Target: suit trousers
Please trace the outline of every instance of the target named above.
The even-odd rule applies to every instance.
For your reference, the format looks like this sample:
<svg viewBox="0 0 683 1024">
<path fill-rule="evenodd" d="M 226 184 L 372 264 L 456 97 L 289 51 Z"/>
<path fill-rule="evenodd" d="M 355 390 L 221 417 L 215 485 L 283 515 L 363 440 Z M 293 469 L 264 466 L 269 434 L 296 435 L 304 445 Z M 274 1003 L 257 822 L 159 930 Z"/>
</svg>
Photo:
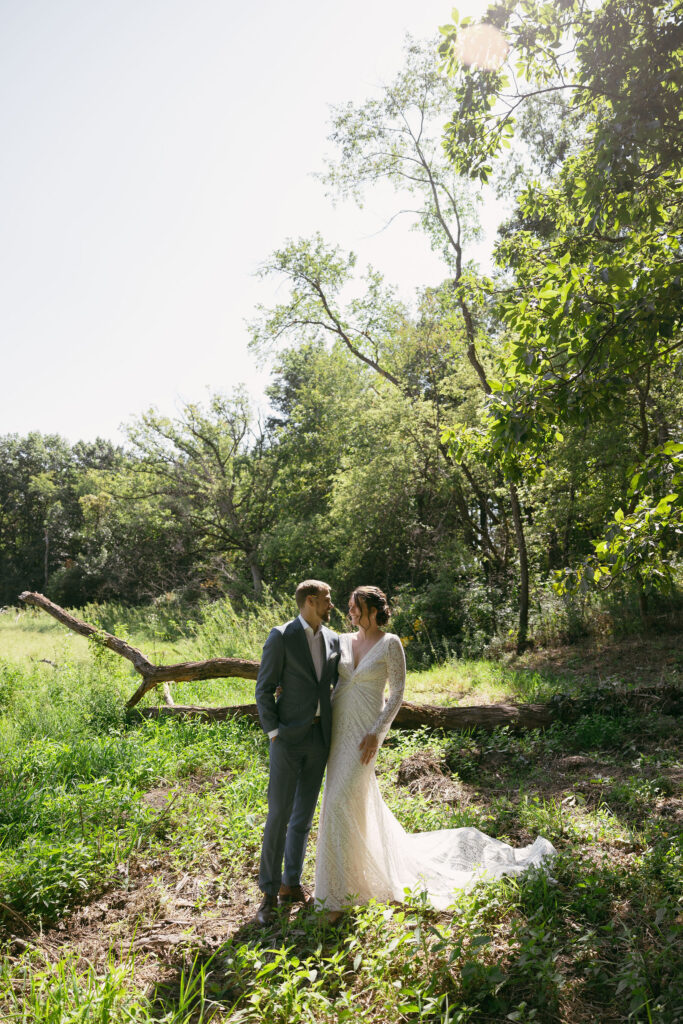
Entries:
<svg viewBox="0 0 683 1024">
<path fill-rule="evenodd" d="M 316 721 L 302 740 L 297 744 L 285 743 L 279 736 L 270 742 L 270 766 L 268 790 L 268 813 L 264 833 L 259 872 L 259 888 L 267 895 L 277 895 L 281 882 L 291 887 L 300 883 L 307 842 L 330 748 L 324 740 L 320 723 Z"/>
</svg>

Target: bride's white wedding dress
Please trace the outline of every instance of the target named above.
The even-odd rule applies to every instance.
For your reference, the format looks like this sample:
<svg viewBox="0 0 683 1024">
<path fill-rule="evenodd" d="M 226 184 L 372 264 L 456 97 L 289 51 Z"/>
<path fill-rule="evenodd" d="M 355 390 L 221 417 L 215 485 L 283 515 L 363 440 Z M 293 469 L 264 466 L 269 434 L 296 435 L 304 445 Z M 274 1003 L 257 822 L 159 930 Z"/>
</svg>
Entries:
<svg viewBox="0 0 683 1024">
<path fill-rule="evenodd" d="M 395 634 L 385 633 L 353 669 L 352 634 L 342 635 L 338 682 L 332 696 L 333 711 L 332 738 L 319 824 L 315 879 L 315 903 L 331 911 L 368 902 L 372 897 L 380 901 L 403 900 L 405 888 L 426 890 L 431 904 L 441 910 L 452 904 L 456 890 L 467 889 L 481 879 L 493 879 L 505 874 L 517 874 L 548 861 L 556 852 L 549 841 L 540 837 L 531 845 L 518 850 L 471 827 L 408 834 L 382 799 L 375 774 L 374 757 L 370 764 L 361 764 L 359 743 L 368 732 L 377 735 L 381 744 L 402 701 L 405 682 L 405 658 L 401 642 Z M 383 694 L 388 681 L 390 693 L 385 703 Z"/>
</svg>

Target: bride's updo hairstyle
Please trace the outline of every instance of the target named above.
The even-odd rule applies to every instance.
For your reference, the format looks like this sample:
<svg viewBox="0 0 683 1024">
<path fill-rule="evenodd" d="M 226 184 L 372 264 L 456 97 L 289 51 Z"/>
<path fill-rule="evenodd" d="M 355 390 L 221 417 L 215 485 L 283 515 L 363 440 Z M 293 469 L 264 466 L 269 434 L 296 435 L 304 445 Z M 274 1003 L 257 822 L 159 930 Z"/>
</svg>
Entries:
<svg viewBox="0 0 683 1024">
<path fill-rule="evenodd" d="M 365 611 L 369 613 L 370 609 L 376 609 L 377 613 L 376 623 L 378 627 L 384 626 L 388 622 L 391 615 L 391 610 L 386 595 L 378 587 L 372 586 L 361 586 L 354 589 L 349 600 L 358 606 L 361 612 Z"/>
</svg>

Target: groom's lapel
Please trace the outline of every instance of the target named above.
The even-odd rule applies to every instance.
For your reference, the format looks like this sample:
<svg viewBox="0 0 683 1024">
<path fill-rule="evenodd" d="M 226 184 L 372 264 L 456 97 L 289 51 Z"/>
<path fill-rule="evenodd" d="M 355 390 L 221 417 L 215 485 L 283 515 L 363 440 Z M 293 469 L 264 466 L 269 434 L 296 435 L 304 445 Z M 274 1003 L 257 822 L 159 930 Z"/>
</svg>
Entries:
<svg viewBox="0 0 683 1024">
<path fill-rule="evenodd" d="M 324 648 L 324 663 L 321 678 L 325 675 L 332 654 L 332 650 L 336 636 L 334 632 L 323 626 Z"/>
<path fill-rule="evenodd" d="M 328 633 L 325 627 L 321 625 L 321 628 L 323 640 L 323 662 L 321 672 L 321 681 L 325 678 L 327 670 L 329 657 L 329 640 Z"/>
<path fill-rule="evenodd" d="M 305 664 L 309 669 L 314 680 L 317 684 L 317 677 L 307 637 L 304 629 L 298 617 L 294 622 L 293 629 L 293 640 L 298 645 L 300 656 Z"/>
</svg>

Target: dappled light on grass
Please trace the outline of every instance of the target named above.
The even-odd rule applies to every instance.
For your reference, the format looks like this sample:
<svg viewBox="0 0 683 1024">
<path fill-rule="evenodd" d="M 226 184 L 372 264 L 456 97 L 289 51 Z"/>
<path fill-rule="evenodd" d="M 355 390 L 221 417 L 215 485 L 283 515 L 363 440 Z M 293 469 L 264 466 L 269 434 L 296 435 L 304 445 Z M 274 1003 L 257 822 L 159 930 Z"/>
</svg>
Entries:
<svg viewBox="0 0 683 1024">
<path fill-rule="evenodd" d="M 570 676 L 561 672 L 540 672 L 533 669 L 486 659 L 468 660 L 454 659 L 426 670 L 409 672 L 406 685 L 405 699 L 409 701 L 437 703 L 447 705 L 478 705 L 500 702 L 512 699 L 523 702 L 545 702 L 556 693 L 574 694 L 577 688 L 575 680 Z"/>
</svg>

